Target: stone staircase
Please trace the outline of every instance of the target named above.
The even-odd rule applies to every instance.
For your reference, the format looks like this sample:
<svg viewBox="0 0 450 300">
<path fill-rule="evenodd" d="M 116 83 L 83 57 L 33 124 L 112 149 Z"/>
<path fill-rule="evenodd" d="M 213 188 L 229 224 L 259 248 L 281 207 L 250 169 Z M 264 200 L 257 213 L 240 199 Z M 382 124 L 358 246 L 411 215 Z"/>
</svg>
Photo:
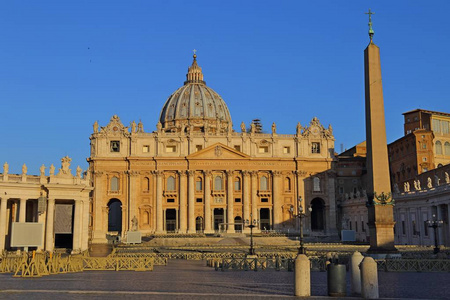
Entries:
<svg viewBox="0 0 450 300">
<path fill-rule="evenodd" d="M 91 244 L 89 248 L 89 253 L 91 257 L 105 257 L 109 255 L 112 251 L 113 249 L 113 245 L 109 244 Z"/>
</svg>

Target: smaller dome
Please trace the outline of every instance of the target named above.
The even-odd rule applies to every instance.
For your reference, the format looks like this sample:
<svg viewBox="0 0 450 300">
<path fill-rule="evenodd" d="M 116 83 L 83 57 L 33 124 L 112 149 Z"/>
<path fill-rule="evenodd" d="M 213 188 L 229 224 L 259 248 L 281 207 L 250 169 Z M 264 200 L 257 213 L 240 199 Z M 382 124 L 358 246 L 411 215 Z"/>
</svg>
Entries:
<svg viewBox="0 0 450 300">
<path fill-rule="evenodd" d="M 197 63 L 196 56 L 194 53 L 192 65 L 188 68 L 188 72 L 183 86 L 176 90 L 168 99 L 164 105 L 160 115 L 160 120 L 161 126 L 164 131 L 176 132 L 190 130 L 207 132 L 222 132 L 230 130 L 232 125 L 231 118 L 227 105 L 221 97 L 212 89 L 206 86 L 201 68 Z"/>
</svg>

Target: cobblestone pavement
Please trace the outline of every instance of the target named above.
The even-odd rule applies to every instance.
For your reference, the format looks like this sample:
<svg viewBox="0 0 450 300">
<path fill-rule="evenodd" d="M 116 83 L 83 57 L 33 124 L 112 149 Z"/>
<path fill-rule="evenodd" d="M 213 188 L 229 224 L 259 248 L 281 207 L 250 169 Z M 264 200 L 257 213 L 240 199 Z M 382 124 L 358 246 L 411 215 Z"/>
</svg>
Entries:
<svg viewBox="0 0 450 300">
<path fill-rule="evenodd" d="M 212 268 L 206 267 L 205 261 L 170 260 L 168 266 L 156 266 L 153 272 L 136 272 L 86 271 L 82 273 L 73 273 L 47 276 L 32 279 L 14 278 L 9 274 L 0 274 L 0 299 L 149 299 L 280 299 L 287 298 L 294 299 L 293 294 L 294 272 L 268 270 L 264 271 L 216 271 Z M 379 272 L 380 298 L 450 299 L 450 273 L 387 273 Z M 322 298 L 327 294 L 326 272 L 312 272 L 311 278 L 313 299 Z"/>
</svg>

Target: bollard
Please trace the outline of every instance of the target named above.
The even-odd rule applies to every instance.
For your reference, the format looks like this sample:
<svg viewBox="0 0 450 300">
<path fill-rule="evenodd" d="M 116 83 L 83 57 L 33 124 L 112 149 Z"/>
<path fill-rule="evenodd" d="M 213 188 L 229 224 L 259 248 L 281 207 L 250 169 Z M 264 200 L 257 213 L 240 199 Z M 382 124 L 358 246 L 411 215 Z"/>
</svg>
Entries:
<svg viewBox="0 0 450 300">
<path fill-rule="evenodd" d="M 365 257 L 362 262 L 360 266 L 361 270 L 361 285 L 362 297 L 366 299 L 379 299 L 378 282 L 377 264 L 372 257 Z"/>
<path fill-rule="evenodd" d="M 294 281 L 294 295 L 298 297 L 308 297 L 311 295 L 310 274 L 310 262 L 308 258 L 305 254 L 299 254 L 295 260 Z"/>
<path fill-rule="evenodd" d="M 351 256 L 350 267 L 351 287 L 352 295 L 358 296 L 361 295 L 361 274 L 359 266 L 362 261 L 364 257 L 362 256 L 360 252 L 357 251 Z"/>
<path fill-rule="evenodd" d="M 332 263 L 327 266 L 327 277 L 328 295 L 334 297 L 346 297 L 346 265 Z"/>
</svg>

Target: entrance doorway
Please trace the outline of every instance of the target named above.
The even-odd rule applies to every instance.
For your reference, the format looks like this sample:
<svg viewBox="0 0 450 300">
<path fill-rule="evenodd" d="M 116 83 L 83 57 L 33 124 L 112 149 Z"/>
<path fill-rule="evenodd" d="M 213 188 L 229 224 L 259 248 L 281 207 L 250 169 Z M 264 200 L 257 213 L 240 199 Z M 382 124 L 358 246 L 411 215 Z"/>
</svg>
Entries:
<svg viewBox="0 0 450 300">
<path fill-rule="evenodd" d="M 269 230 L 271 229 L 270 220 L 270 209 L 268 208 L 261 208 L 260 211 L 260 229 L 263 230 Z"/>
<path fill-rule="evenodd" d="M 216 231 L 218 231 L 222 228 L 219 228 L 220 224 L 224 222 L 224 209 L 222 208 L 215 208 L 214 211 L 214 230 Z"/>
<path fill-rule="evenodd" d="M 108 232 L 116 232 L 121 233 L 122 229 L 122 204 L 120 200 L 116 199 L 111 199 L 108 204 L 109 211 L 108 214 Z"/>
<path fill-rule="evenodd" d="M 199 216 L 199 217 L 196 218 L 196 230 L 198 233 L 202 233 L 203 231 L 203 218 Z"/>
<path fill-rule="evenodd" d="M 324 201 L 320 198 L 316 198 L 311 201 L 312 212 L 311 210 L 311 230 L 314 231 L 323 231 L 325 227 L 324 220 L 325 222 L 324 215 Z"/>
<path fill-rule="evenodd" d="M 176 230 L 176 220 L 177 218 L 176 213 L 176 209 L 166 209 L 166 232 L 175 232 Z"/>
<path fill-rule="evenodd" d="M 234 228 L 236 232 L 238 232 L 242 231 L 242 218 L 239 216 L 238 216 L 234 218 L 234 224 L 235 222 Z"/>
<path fill-rule="evenodd" d="M 73 227 L 74 207 L 73 203 L 56 203 L 55 207 L 54 228 L 55 248 L 73 249 Z"/>
</svg>

